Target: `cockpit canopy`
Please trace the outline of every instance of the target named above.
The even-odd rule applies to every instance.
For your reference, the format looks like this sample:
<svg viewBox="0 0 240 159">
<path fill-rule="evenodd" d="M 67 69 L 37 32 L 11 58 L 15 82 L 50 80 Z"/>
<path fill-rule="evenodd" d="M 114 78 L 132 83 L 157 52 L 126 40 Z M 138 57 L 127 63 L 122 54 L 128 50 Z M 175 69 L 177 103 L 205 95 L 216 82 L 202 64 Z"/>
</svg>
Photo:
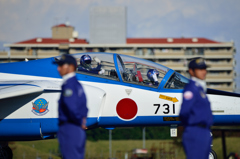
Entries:
<svg viewBox="0 0 240 159">
<path fill-rule="evenodd" d="M 118 54 L 102 53 L 81 53 L 83 54 L 78 54 L 72 55 L 76 58 L 78 66 L 76 73 L 89 75 L 102 78 L 106 78 L 111 80 L 122 81 L 127 83 L 140 85 L 150 87 L 157 88 L 162 81 L 165 82 L 164 88 L 169 89 L 183 89 L 186 83 L 188 83 L 188 79 L 176 72 L 173 72 L 169 79 L 164 79 L 166 74 L 171 70 L 169 68 L 154 62 L 146 60 L 125 55 Z M 84 55 L 89 55 L 91 60 L 90 64 L 88 59 L 87 65 L 83 65 L 83 59 L 80 58 Z M 157 75 L 155 77 L 155 82 L 149 78 L 148 72 L 157 72 Z"/>
</svg>

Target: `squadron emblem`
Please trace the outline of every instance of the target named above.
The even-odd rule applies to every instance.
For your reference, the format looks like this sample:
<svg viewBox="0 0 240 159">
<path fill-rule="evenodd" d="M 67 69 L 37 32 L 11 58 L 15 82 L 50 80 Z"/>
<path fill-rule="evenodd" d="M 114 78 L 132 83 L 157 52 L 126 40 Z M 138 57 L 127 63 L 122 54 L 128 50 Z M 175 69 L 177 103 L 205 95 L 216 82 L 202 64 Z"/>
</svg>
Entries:
<svg viewBox="0 0 240 159">
<path fill-rule="evenodd" d="M 32 102 L 33 107 L 32 108 L 32 112 L 36 115 L 41 116 L 46 114 L 49 110 L 48 111 L 48 106 L 49 102 L 48 102 L 44 99 L 42 98 L 37 99 L 33 104 Z"/>
</svg>

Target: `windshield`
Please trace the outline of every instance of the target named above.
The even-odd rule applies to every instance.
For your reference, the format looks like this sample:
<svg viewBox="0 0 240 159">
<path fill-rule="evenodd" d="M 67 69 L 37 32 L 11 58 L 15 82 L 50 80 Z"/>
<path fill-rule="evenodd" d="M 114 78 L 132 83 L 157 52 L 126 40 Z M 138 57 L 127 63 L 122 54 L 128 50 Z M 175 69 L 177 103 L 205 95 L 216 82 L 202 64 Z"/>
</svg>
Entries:
<svg viewBox="0 0 240 159">
<path fill-rule="evenodd" d="M 158 86 L 167 72 L 169 71 L 169 68 L 166 67 L 156 63 L 142 59 L 132 57 L 123 55 L 117 55 L 117 62 L 119 69 L 120 72 L 122 76 L 122 80 L 125 82 L 131 83 L 148 86 L 154 87 L 158 87 Z"/>
<path fill-rule="evenodd" d="M 171 89 L 183 89 L 185 85 L 189 82 L 189 79 L 176 72 L 174 72 L 165 85 L 164 88 Z"/>
</svg>

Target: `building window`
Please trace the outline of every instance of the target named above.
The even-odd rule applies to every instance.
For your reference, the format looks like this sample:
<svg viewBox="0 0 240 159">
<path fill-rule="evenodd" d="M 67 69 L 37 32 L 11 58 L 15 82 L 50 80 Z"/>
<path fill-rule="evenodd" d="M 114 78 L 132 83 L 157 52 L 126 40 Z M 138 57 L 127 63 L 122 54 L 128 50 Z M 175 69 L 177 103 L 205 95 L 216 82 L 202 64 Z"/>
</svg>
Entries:
<svg viewBox="0 0 240 159">
<path fill-rule="evenodd" d="M 143 54 L 143 50 L 141 49 L 137 49 L 135 53 L 135 55 L 137 55 L 142 56 Z"/>
</svg>

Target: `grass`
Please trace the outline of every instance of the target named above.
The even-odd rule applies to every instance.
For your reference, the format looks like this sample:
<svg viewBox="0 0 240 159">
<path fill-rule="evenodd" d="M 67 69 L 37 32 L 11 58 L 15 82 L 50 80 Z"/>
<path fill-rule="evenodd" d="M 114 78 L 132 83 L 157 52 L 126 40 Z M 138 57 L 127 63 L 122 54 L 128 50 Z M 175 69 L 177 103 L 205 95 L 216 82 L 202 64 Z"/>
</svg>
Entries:
<svg viewBox="0 0 240 159">
<path fill-rule="evenodd" d="M 48 159 L 50 155 L 50 151 L 53 159 L 61 159 L 55 154 L 59 151 L 58 142 L 56 138 L 51 140 L 47 140 L 20 142 L 14 142 L 10 143 L 10 146 L 13 150 L 14 159 L 23 159 L 24 157 L 27 159 L 36 159 L 37 155 L 43 159 Z M 173 140 L 146 140 L 146 148 L 151 152 L 157 152 L 157 158 L 160 158 L 159 152 L 165 150 L 167 153 L 171 150 L 173 154 L 167 157 L 168 158 L 186 159 L 185 158 L 184 152 L 180 142 L 176 142 L 173 146 Z M 131 150 L 137 148 L 142 148 L 143 144 L 142 140 L 112 140 L 112 157 L 124 159 L 126 152 L 130 158 L 131 155 Z M 96 158 L 100 158 L 104 159 L 109 157 L 109 141 L 105 140 L 100 140 L 95 142 L 91 141 L 87 141 L 86 148 L 85 158 L 90 159 Z M 231 152 L 235 152 L 240 153 L 240 138 L 234 137 L 226 137 L 227 151 L 227 155 Z M 217 138 L 213 140 L 213 149 L 217 154 L 219 159 L 223 159 L 222 154 L 222 149 L 221 138 Z"/>
<path fill-rule="evenodd" d="M 112 141 L 112 157 L 115 158 L 120 158 L 124 159 L 124 155 L 127 153 L 130 158 L 131 154 L 131 153 L 133 149 L 137 148 L 141 148 L 143 147 L 143 143 L 142 140 L 114 140 L 116 141 Z M 90 158 L 95 157 L 99 158 L 103 157 L 104 158 L 108 158 L 109 156 L 109 142 L 107 141 L 99 141 L 97 142 L 87 142 L 86 152 L 85 156 L 87 157 L 85 158 Z M 164 149 L 168 152 L 172 146 L 173 140 L 147 140 L 146 143 L 146 147 L 149 151 L 158 152 L 159 150 L 159 148 L 166 148 Z M 175 149 L 172 149 L 175 154 L 175 150 L 180 154 L 178 155 L 184 156 L 183 152 L 182 147 L 175 147 Z"/>
<path fill-rule="evenodd" d="M 54 159 L 59 159 L 61 158 L 53 154 L 58 152 L 58 141 L 55 139 L 51 139 L 53 140 L 47 140 L 31 141 L 17 142 L 13 142 L 9 143 L 9 146 L 12 148 L 13 152 L 13 159 L 36 159 L 37 157 L 37 156 L 42 158 L 40 159 L 47 159 L 51 156 Z"/>
<path fill-rule="evenodd" d="M 238 153 L 240 156 L 240 138 L 238 137 L 227 137 L 226 140 L 227 155 L 228 155 L 232 152 Z M 218 138 L 213 140 L 213 145 L 212 149 L 217 153 L 218 157 L 218 159 L 223 159 L 222 145 L 222 141 L 221 138 Z"/>
</svg>

